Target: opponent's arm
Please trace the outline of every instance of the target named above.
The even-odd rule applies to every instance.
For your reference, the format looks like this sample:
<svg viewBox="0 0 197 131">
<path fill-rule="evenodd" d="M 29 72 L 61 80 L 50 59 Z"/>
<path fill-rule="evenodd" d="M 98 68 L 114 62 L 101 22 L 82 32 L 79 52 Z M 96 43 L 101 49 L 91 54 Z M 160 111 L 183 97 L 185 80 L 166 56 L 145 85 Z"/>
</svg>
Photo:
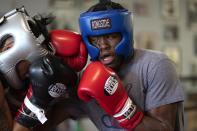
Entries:
<svg viewBox="0 0 197 131">
<path fill-rule="evenodd" d="M 78 33 L 66 30 L 54 30 L 50 32 L 50 40 L 56 51 L 56 55 L 61 59 L 61 63 L 62 61 L 68 66 L 76 71 L 80 71 L 85 65 L 87 61 L 87 52 L 85 47 L 82 41 L 81 37 Z M 67 118 L 68 115 L 64 113 L 64 114 Z M 69 77 L 69 79 L 71 78 L 73 77 Z M 56 121 L 56 118 L 55 120 L 52 121 Z M 45 125 L 48 124 L 47 122 Z M 20 127 L 21 125 L 17 126 Z M 63 115 L 60 116 L 63 117 Z M 23 119 L 20 120 L 23 121 Z M 61 69 L 60 67 L 59 69 Z M 37 78 L 39 78 L 38 76 Z M 21 109 L 23 109 L 22 107 Z M 29 123 L 28 121 L 27 123 Z M 17 122 L 16 124 L 18 124 Z"/>
<path fill-rule="evenodd" d="M 12 127 L 12 122 L 13 124 L 12 120 L 11 115 L 7 102 L 5 98 L 4 89 L 2 84 L 0 81 L 0 130 L 3 131 L 11 131 Z"/>
<path fill-rule="evenodd" d="M 5 98 L 4 89 L 2 84 L 0 81 L 0 131 L 29 131 L 31 130 L 19 124 L 14 122 L 13 121 L 10 111 L 9 107 L 8 106 L 7 102 Z M 13 122 L 14 123 L 14 127 L 13 124 Z"/>
<path fill-rule="evenodd" d="M 32 131 L 32 130 L 20 124 L 15 121 L 14 122 L 13 128 L 14 127 L 12 131 Z"/>
<path fill-rule="evenodd" d="M 77 76 L 75 72 L 56 57 L 51 55 L 44 56 L 46 57 L 41 58 L 36 61 L 30 66 L 29 73 L 31 84 L 29 87 L 28 92 L 20 109 L 19 109 L 15 119 L 16 119 L 17 122 L 26 127 L 29 128 L 35 127 L 37 125 L 42 123 L 43 125 L 47 120 L 47 118 L 46 113 L 49 108 L 53 102 L 60 98 L 68 98 L 72 93 L 73 88 L 75 85 L 77 81 Z"/>
</svg>

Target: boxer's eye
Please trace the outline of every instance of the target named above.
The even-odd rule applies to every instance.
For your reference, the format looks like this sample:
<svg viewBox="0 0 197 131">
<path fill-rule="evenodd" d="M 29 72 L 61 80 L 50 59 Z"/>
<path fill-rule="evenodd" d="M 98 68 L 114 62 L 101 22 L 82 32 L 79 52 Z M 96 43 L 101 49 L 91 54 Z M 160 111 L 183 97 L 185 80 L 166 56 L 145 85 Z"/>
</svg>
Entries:
<svg viewBox="0 0 197 131">
<path fill-rule="evenodd" d="M 115 33 L 111 33 L 98 36 L 89 36 L 89 42 L 93 45 L 97 47 L 99 47 L 99 44 L 105 42 L 109 44 L 110 43 L 119 43 L 121 41 L 122 37 L 121 33 L 119 33 L 113 32 Z"/>
<path fill-rule="evenodd" d="M 10 35 L 7 35 L 1 39 L 0 44 L 0 52 L 3 52 L 9 49 L 13 46 L 14 42 L 14 38 Z"/>
<path fill-rule="evenodd" d="M 89 41 L 92 45 L 96 46 L 98 41 L 97 37 L 89 37 Z"/>
</svg>

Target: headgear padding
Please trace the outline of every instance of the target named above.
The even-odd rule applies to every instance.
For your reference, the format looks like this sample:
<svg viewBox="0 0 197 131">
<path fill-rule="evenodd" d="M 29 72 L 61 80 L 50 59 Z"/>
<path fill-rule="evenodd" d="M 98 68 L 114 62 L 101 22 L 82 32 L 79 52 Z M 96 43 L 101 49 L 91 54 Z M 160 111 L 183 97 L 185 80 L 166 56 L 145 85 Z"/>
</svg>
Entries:
<svg viewBox="0 0 197 131">
<path fill-rule="evenodd" d="M 88 38 L 90 36 L 96 36 L 108 34 L 113 33 L 121 33 L 122 37 L 122 40 L 117 45 L 115 49 L 115 53 L 122 56 L 126 59 L 132 52 L 133 48 L 133 33 L 132 28 L 131 13 L 127 11 L 129 10 L 123 9 L 113 9 L 109 10 L 92 12 L 86 12 L 81 14 L 79 20 L 79 24 L 82 36 L 92 61 L 98 59 L 99 54 L 100 50 L 96 47 L 91 44 Z"/>
</svg>

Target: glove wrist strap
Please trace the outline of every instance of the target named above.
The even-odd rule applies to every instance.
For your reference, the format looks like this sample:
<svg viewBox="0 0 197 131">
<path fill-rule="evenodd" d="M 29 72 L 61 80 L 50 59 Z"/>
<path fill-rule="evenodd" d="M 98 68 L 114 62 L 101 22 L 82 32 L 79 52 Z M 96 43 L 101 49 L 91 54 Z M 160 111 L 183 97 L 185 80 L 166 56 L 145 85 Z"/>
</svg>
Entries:
<svg viewBox="0 0 197 131">
<path fill-rule="evenodd" d="M 132 131 L 141 121 L 144 115 L 143 112 L 139 111 L 137 107 L 132 101 L 129 97 L 128 98 L 125 103 L 124 107 L 117 113 L 114 115 L 113 116 L 119 123 L 122 127 L 128 129 Z"/>
<path fill-rule="evenodd" d="M 114 117 L 120 122 L 122 122 L 126 120 L 131 118 L 134 114 L 135 112 L 136 114 L 136 107 L 137 109 L 136 105 L 134 105 L 132 101 L 128 96 L 128 99 L 126 101 L 124 106 L 121 111 L 120 111 L 113 116 Z"/>
<path fill-rule="evenodd" d="M 43 124 L 47 121 L 47 119 L 45 115 L 44 109 L 40 108 L 39 108 L 31 103 L 29 99 L 27 98 L 29 97 L 25 97 L 24 104 L 25 102 L 26 107 L 34 113 L 35 113 L 35 114 L 40 122 Z"/>
</svg>

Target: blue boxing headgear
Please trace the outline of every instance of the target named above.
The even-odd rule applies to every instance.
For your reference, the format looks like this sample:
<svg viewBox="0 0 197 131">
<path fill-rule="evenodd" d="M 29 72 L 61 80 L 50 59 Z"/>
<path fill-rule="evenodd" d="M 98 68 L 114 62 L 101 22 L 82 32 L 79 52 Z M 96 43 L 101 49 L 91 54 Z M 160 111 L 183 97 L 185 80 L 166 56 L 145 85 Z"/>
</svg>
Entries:
<svg viewBox="0 0 197 131">
<path fill-rule="evenodd" d="M 91 44 L 88 38 L 90 36 L 95 36 L 107 34 L 112 33 L 121 33 L 122 37 L 122 40 L 117 45 L 115 49 L 115 54 L 123 56 L 126 60 L 132 52 L 133 50 L 133 31 L 132 27 L 131 14 L 128 10 L 124 9 L 112 9 L 108 10 L 92 12 L 86 12 L 81 14 L 79 20 L 79 24 L 82 36 L 88 51 L 92 61 L 98 59 L 99 54 L 100 50 L 98 48 Z"/>
</svg>

